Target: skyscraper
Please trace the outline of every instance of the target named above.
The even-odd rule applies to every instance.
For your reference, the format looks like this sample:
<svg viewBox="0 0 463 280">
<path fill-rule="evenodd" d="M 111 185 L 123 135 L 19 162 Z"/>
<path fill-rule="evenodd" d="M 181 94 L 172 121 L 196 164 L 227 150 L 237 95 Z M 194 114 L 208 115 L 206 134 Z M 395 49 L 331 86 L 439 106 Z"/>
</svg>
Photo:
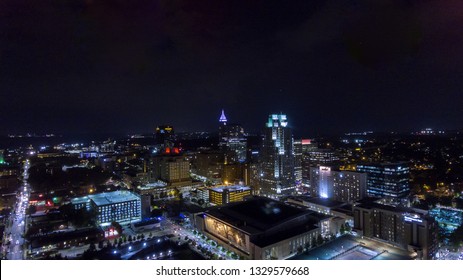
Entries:
<svg viewBox="0 0 463 280">
<path fill-rule="evenodd" d="M 295 190 L 294 173 L 294 169 L 295 159 L 293 145 L 293 139 L 291 129 L 289 128 L 286 115 L 280 114 L 273 114 L 269 116 L 265 129 L 260 161 L 261 165 L 261 194 L 271 195 L 290 194 Z"/>
<path fill-rule="evenodd" d="M 357 171 L 367 173 L 368 179 L 368 186 L 367 191 L 369 196 L 380 197 L 398 198 L 406 196 L 410 192 L 409 181 L 409 170 L 408 163 L 402 162 L 398 162 L 394 163 L 377 163 L 359 164 L 356 168 Z"/>
<path fill-rule="evenodd" d="M 227 123 L 227 119 L 223 109 L 221 115 L 219 119 L 219 145 L 223 151 L 227 153 L 227 160 L 234 162 L 244 162 L 246 159 L 246 148 L 247 148 L 245 135 L 243 127 L 239 124 Z"/>
</svg>

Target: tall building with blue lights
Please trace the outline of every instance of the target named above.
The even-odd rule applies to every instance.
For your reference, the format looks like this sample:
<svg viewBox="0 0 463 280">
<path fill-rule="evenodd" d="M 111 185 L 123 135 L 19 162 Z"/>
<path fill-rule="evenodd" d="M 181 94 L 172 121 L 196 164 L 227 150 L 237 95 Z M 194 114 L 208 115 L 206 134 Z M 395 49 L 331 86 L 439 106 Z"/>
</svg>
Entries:
<svg viewBox="0 0 463 280">
<path fill-rule="evenodd" d="M 286 115 L 280 114 L 273 114 L 269 116 L 265 129 L 260 161 L 261 165 L 261 180 L 260 193 L 266 195 L 271 195 L 290 194 L 295 190 L 294 171 L 295 157 L 294 153 L 292 132 L 288 124 Z"/>
<path fill-rule="evenodd" d="M 398 162 L 394 163 L 378 163 L 358 164 L 356 170 L 358 171 L 367 173 L 367 193 L 369 196 L 378 197 L 399 198 L 408 195 L 410 191 L 409 180 L 409 170 L 408 163 L 404 162 Z"/>
<path fill-rule="evenodd" d="M 227 161 L 234 162 L 244 162 L 246 159 L 246 149 L 247 147 L 245 135 L 243 127 L 239 124 L 231 123 L 227 123 L 227 119 L 225 115 L 224 110 L 222 110 L 221 115 L 219 119 L 219 145 L 227 154 Z"/>
</svg>

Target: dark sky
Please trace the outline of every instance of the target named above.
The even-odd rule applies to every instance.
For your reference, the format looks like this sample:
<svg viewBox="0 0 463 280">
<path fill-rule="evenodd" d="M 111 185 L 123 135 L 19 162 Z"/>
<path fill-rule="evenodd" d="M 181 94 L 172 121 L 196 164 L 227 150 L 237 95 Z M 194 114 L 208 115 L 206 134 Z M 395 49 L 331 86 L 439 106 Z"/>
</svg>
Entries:
<svg viewBox="0 0 463 280">
<path fill-rule="evenodd" d="M 216 130 L 221 108 L 225 109 L 229 121 L 242 123 L 245 129 L 255 131 L 263 127 L 269 112 L 285 112 L 297 133 L 310 136 L 316 133 L 373 130 L 389 130 L 400 131 L 430 127 L 451 129 L 463 127 L 463 0 L 388 1 L 354 0 L 338 1 L 203 0 L 187 1 L 85 0 L 2 0 L 0 4 L 0 134 L 32 132 L 78 133 L 111 132 L 151 132 L 157 124 L 173 124 L 179 131 Z"/>
</svg>

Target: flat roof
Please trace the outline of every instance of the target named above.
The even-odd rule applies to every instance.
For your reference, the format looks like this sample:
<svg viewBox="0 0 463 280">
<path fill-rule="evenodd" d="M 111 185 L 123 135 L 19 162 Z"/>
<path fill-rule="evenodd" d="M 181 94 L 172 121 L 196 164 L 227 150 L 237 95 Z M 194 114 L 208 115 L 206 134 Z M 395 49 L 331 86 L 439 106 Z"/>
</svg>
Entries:
<svg viewBox="0 0 463 280">
<path fill-rule="evenodd" d="M 206 213 L 210 215 L 251 233 L 255 233 L 256 231 L 265 231 L 294 218 L 309 215 L 313 213 L 311 210 L 299 209 L 271 199 L 262 197 L 256 197 L 248 200 L 210 209 Z"/>
<path fill-rule="evenodd" d="M 247 186 L 239 185 L 234 185 L 232 186 L 222 186 L 211 188 L 211 190 L 218 192 L 223 192 L 224 190 L 235 191 L 240 191 L 251 190 L 251 188 Z"/>
<path fill-rule="evenodd" d="M 71 203 L 74 204 L 86 203 L 90 201 L 90 198 L 87 196 L 82 196 L 84 197 L 79 197 L 73 198 L 71 199 Z"/>
<path fill-rule="evenodd" d="M 139 200 L 140 199 L 138 196 L 131 192 L 127 191 L 113 191 L 115 192 L 110 192 L 97 194 L 87 196 L 98 206 L 109 205 L 111 204 L 129 201 L 135 200 Z"/>
<path fill-rule="evenodd" d="M 324 198 L 312 197 L 313 198 L 308 198 L 304 200 L 309 203 L 310 203 L 324 206 L 330 208 L 339 207 L 345 204 L 346 203 L 334 200 L 328 198 Z"/>
<path fill-rule="evenodd" d="M 321 205 L 329 208 L 340 207 L 347 203 L 327 198 L 312 197 L 304 196 L 291 196 L 287 198 L 298 201 Z"/>
<path fill-rule="evenodd" d="M 258 237 L 252 239 L 251 241 L 256 245 L 262 248 L 281 241 L 306 233 L 318 228 L 319 227 L 314 224 L 307 224 L 298 226 L 294 227 L 291 227 L 283 231 L 281 231 L 275 234 L 258 236 Z"/>
<path fill-rule="evenodd" d="M 146 190 L 159 188 L 163 188 L 167 186 L 167 183 L 161 182 L 154 182 L 156 183 L 151 183 L 144 185 L 136 187 L 141 190 Z"/>
</svg>

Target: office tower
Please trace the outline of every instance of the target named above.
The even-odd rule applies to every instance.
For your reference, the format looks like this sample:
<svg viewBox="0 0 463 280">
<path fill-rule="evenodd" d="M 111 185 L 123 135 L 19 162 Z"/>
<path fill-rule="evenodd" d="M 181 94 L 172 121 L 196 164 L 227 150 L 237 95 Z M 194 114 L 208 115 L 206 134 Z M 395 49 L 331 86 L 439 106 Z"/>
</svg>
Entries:
<svg viewBox="0 0 463 280">
<path fill-rule="evenodd" d="M 225 156 L 224 152 L 220 151 L 202 151 L 196 154 L 195 154 L 192 160 L 192 171 L 194 174 L 204 178 L 204 180 L 209 179 L 216 179 L 221 177 L 222 170 L 222 166 L 224 165 L 225 160 Z"/>
<path fill-rule="evenodd" d="M 227 161 L 234 162 L 244 162 L 246 159 L 246 151 L 247 147 L 245 135 L 243 127 L 240 124 L 228 123 L 223 109 L 221 115 L 219 119 L 219 146 L 222 150 L 226 152 L 227 157 Z"/>
<path fill-rule="evenodd" d="M 302 184 L 302 155 L 303 147 L 302 140 L 298 139 L 300 140 L 294 140 L 293 146 L 294 148 L 294 176 L 295 182 L 298 187 Z"/>
<path fill-rule="evenodd" d="M 190 172 L 190 163 L 185 156 L 180 154 L 179 148 L 165 148 L 164 152 L 160 155 L 153 157 L 150 163 L 151 171 L 152 172 L 151 177 L 152 181 L 162 180 L 168 184 L 168 186 L 179 186 L 185 184 L 191 183 Z"/>
<path fill-rule="evenodd" d="M 409 181 L 409 168 L 407 163 L 403 162 L 397 162 L 395 163 L 376 163 L 358 164 L 356 168 L 357 171 L 367 173 L 368 179 L 367 186 L 368 184 L 367 193 L 369 196 L 378 197 L 398 198 L 406 196 L 410 192 Z"/>
<path fill-rule="evenodd" d="M 339 160 L 339 156 L 336 154 L 334 150 L 330 149 L 323 149 L 315 148 L 317 149 L 312 149 L 308 151 L 307 152 L 309 162 L 310 160 L 310 164 L 311 166 L 322 165 L 332 165 L 337 164 Z"/>
<path fill-rule="evenodd" d="M 407 250 L 413 253 L 417 259 L 433 259 L 436 257 L 438 242 L 437 236 L 438 228 L 437 222 L 429 215 L 427 211 L 409 208 L 396 207 L 372 202 L 366 202 L 354 206 L 353 212 L 354 214 L 354 230 L 360 235 L 381 240 Z"/>
<path fill-rule="evenodd" d="M 310 194 L 313 196 L 325 198 L 330 198 L 338 201 L 347 202 L 353 202 L 361 199 L 366 196 L 367 184 L 367 175 L 366 173 L 351 171 L 343 171 L 335 170 L 331 167 L 325 166 L 320 166 L 316 167 L 311 167 L 310 184 Z"/>
<path fill-rule="evenodd" d="M 261 193 L 265 195 L 271 195 L 290 194 L 295 190 L 294 175 L 294 160 L 293 141 L 291 129 L 289 128 L 286 115 L 280 114 L 271 114 L 269 117 L 264 130 L 264 138 L 262 146 L 260 161 L 261 165 Z"/>
</svg>

